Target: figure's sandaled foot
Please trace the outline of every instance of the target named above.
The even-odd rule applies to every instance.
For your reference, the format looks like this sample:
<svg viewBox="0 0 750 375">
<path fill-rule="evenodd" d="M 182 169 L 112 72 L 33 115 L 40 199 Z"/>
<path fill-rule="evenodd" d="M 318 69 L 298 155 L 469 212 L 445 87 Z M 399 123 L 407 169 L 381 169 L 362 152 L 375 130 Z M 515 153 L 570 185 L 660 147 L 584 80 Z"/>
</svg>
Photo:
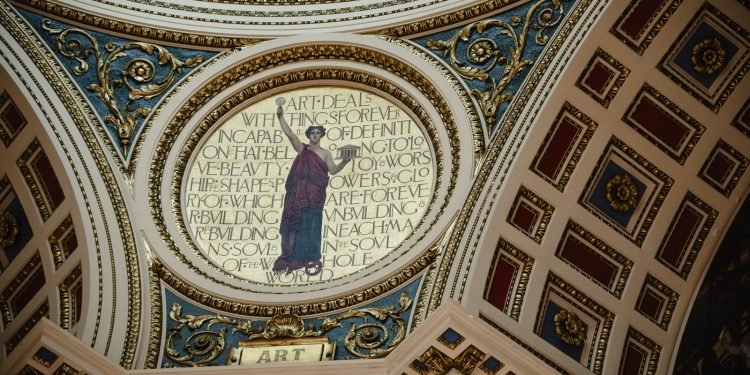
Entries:
<svg viewBox="0 0 750 375">
<path fill-rule="evenodd" d="M 309 276 L 314 276 L 319 274 L 322 270 L 322 262 L 319 260 L 310 260 L 305 262 L 305 273 Z"/>
</svg>

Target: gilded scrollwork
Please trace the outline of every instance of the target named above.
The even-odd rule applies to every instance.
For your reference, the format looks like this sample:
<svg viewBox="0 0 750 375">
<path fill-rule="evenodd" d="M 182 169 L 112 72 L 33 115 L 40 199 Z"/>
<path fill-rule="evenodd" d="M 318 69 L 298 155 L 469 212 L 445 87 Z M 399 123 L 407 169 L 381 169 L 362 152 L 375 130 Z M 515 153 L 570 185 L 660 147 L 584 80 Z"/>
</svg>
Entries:
<svg viewBox="0 0 750 375">
<path fill-rule="evenodd" d="M 428 40 L 426 44 L 429 48 L 442 51 L 443 55 L 449 58 L 450 65 L 463 77 L 469 80 L 479 80 L 485 82 L 485 90 L 475 88 L 470 91 L 477 98 L 488 124 L 494 125 L 498 109 L 501 104 L 512 99 L 514 94 L 506 91 L 511 82 L 525 66 L 533 64 L 533 60 L 522 58 L 527 47 L 529 34 L 535 30 L 534 42 L 539 45 L 545 45 L 550 37 L 544 32 L 554 28 L 559 24 L 565 12 L 559 0 L 542 0 L 532 5 L 523 18 L 519 16 L 512 16 L 509 22 L 496 19 L 488 19 L 469 23 L 448 40 Z"/>
<path fill-rule="evenodd" d="M 177 324 L 168 331 L 166 339 L 165 354 L 170 361 L 185 366 L 197 367 L 211 364 L 227 350 L 227 334 L 240 334 L 247 340 L 267 340 L 312 337 L 319 337 L 336 328 L 344 328 L 345 321 L 351 323 L 343 340 L 346 351 L 351 355 L 358 358 L 383 358 L 402 342 L 406 334 L 406 321 L 400 316 L 411 307 L 412 302 L 407 293 L 401 292 L 398 306 L 374 307 L 355 309 L 337 316 L 321 318 L 319 325 L 307 324 L 299 316 L 289 313 L 282 313 L 273 317 L 260 329 L 255 321 L 235 319 L 216 314 L 194 315 L 182 315 L 182 306 L 178 303 L 173 304 L 168 317 Z M 182 336 L 185 327 L 190 335 L 183 341 Z M 211 330 L 211 326 L 222 324 L 218 329 Z M 360 319 L 361 323 L 349 321 L 356 318 Z"/>
<path fill-rule="evenodd" d="M 452 358 L 439 350 L 432 346 L 419 357 L 419 362 L 425 365 L 428 371 L 420 371 L 416 368 L 409 366 L 414 370 L 422 374 L 432 373 L 438 375 L 444 375 L 455 369 L 459 373 L 467 375 L 473 373 L 475 369 L 479 364 L 481 360 L 485 357 L 484 353 L 472 345 L 465 349 L 456 357 Z"/>
<path fill-rule="evenodd" d="M 77 76 L 83 76 L 89 72 L 89 60 L 93 55 L 96 66 L 96 81 L 86 88 L 95 94 L 107 107 L 109 114 L 104 117 L 105 122 L 113 126 L 119 138 L 120 145 L 124 148 L 128 147 L 138 123 L 150 113 L 151 108 L 135 103 L 140 100 L 148 100 L 162 94 L 172 85 L 176 76 L 182 74 L 182 68 L 192 68 L 205 60 L 201 55 L 183 61 L 174 56 L 168 49 L 158 45 L 142 42 L 132 42 L 118 45 L 110 41 L 105 43 L 102 53 L 98 40 L 86 31 L 76 28 L 61 29 L 53 27 L 50 19 L 43 19 L 41 27 L 48 33 L 56 37 L 56 49 L 63 57 L 76 61 L 72 71 Z M 143 56 L 133 57 L 131 51 L 139 51 Z M 124 104 L 117 101 L 121 97 L 128 97 Z M 118 94 L 122 88 L 126 91 L 127 95 Z M 159 68 L 164 68 L 164 73 L 158 72 Z M 123 63 L 122 59 L 129 59 Z"/>
</svg>

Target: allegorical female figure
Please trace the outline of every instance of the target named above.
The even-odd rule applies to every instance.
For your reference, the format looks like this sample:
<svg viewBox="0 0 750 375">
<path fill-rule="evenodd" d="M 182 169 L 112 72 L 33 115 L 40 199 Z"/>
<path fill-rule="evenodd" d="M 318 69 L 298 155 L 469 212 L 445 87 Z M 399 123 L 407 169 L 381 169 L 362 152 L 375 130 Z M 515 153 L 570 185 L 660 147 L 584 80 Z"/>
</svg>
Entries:
<svg viewBox="0 0 750 375">
<path fill-rule="evenodd" d="M 293 162 L 285 184 L 286 192 L 280 226 L 281 242 L 281 254 L 274 262 L 273 271 L 279 273 L 289 273 L 302 267 L 309 276 L 316 275 L 322 271 L 321 254 L 321 241 L 322 217 L 329 178 L 328 174 L 335 174 L 342 170 L 352 158 L 346 157 L 338 165 L 334 162 L 330 151 L 322 148 L 319 141 L 325 134 L 324 126 L 309 126 L 305 132 L 310 144 L 303 144 L 283 117 L 284 111 L 280 105 L 276 113 L 283 131 L 298 154 Z"/>
</svg>

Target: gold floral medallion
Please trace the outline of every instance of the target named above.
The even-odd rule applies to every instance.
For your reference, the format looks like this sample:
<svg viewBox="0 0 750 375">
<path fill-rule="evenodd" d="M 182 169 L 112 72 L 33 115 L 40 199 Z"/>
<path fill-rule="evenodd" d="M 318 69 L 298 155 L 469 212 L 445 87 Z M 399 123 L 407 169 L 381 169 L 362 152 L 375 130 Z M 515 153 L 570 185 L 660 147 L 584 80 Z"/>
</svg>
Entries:
<svg viewBox="0 0 750 375">
<path fill-rule="evenodd" d="M 720 71 L 725 66 L 726 60 L 726 51 L 719 40 L 716 38 L 706 38 L 693 45 L 690 58 L 693 68 L 697 72 L 703 74 L 711 75 Z"/>
<path fill-rule="evenodd" d="M 616 175 L 607 182 L 606 187 L 606 197 L 611 207 L 617 211 L 626 212 L 634 208 L 639 194 L 637 186 L 633 182 L 627 174 L 623 175 Z"/>
<path fill-rule="evenodd" d="M 586 326 L 576 314 L 566 310 L 562 310 L 554 316 L 555 332 L 556 334 L 565 344 L 578 347 L 582 345 L 585 339 Z"/>
</svg>

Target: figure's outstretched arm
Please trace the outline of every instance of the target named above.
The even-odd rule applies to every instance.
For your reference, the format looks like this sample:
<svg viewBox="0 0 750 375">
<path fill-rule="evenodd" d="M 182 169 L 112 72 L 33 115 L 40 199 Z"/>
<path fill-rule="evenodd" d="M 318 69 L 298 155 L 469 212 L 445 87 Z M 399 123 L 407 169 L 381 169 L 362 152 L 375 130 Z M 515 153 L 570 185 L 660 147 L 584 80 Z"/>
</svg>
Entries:
<svg viewBox="0 0 750 375">
<path fill-rule="evenodd" d="M 281 128 L 283 132 L 287 137 L 291 143 L 293 147 L 298 153 L 302 151 L 303 147 L 303 144 L 297 136 L 291 129 L 289 125 L 286 121 L 283 116 L 284 112 L 281 106 L 279 106 L 276 113 L 277 116 L 281 125 Z"/>
<path fill-rule="evenodd" d="M 334 175 L 341 171 L 348 163 L 352 160 L 351 157 L 345 157 L 342 161 L 342 162 L 338 164 L 334 163 L 334 162 L 330 153 L 330 152 L 326 154 L 326 163 L 330 174 Z"/>
</svg>

